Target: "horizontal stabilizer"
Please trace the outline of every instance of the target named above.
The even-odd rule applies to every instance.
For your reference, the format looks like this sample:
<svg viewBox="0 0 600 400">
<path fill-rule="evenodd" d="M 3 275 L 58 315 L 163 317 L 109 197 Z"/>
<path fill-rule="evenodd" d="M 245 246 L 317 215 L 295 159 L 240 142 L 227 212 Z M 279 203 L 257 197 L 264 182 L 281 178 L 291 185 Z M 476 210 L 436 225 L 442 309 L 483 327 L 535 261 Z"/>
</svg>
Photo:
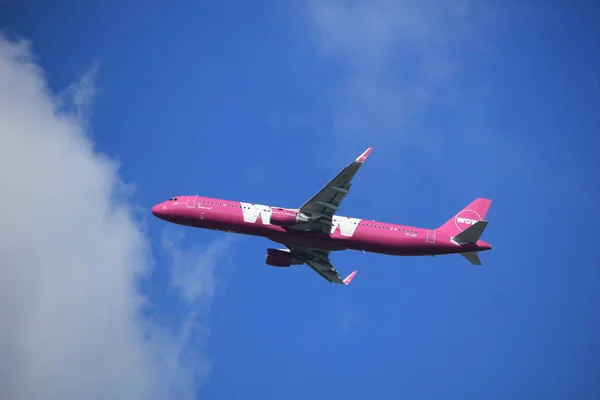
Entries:
<svg viewBox="0 0 600 400">
<path fill-rule="evenodd" d="M 477 242 L 488 225 L 488 221 L 481 220 L 476 222 L 472 225 L 454 237 L 454 241 L 460 245 L 477 243 Z"/>
<path fill-rule="evenodd" d="M 354 271 L 344 279 L 343 282 L 345 285 L 349 285 L 353 279 L 356 275 L 358 271 Z"/>
<path fill-rule="evenodd" d="M 464 257 L 471 263 L 478 266 L 482 265 L 481 261 L 477 253 L 478 252 L 467 252 L 463 253 L 458 253 Z"/>
</svg>

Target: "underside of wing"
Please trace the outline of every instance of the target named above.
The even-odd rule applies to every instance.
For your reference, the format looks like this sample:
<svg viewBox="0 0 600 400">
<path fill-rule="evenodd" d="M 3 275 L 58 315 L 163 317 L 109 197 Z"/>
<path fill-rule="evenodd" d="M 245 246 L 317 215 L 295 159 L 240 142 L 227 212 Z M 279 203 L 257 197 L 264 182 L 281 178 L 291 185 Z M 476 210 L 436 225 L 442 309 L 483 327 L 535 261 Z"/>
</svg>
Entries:
<svg viewBox="0 0 600 400">
<path fill-rule="evenodd" d="M 349 276 L 344 279 L 343 280 L 329 259 L 329 252 L 324 250 L 316 249 L 310 249 L 294 247 L 289 247 L 294 256 L 302 261 L 329 282 L 348 285 L 357 273 L 357 271 L 352 272 Z"/>
<path fill-rule="evenodd" d="M 339 207 L 346 195 L 350 192 L 351 182 L 353 178 L 364 162 L 372 150 L 371 146 L 354 161 L 337 174 L 332 180 L 319 190 L 316 194 L 300 207 L 299 212 L 303 214 L 309 219 L 310 223 L 298 228 L 306 231 L 319 232 L 327 234 L 331 234 L 333 215 L 338 211 Z"/>
</svg>

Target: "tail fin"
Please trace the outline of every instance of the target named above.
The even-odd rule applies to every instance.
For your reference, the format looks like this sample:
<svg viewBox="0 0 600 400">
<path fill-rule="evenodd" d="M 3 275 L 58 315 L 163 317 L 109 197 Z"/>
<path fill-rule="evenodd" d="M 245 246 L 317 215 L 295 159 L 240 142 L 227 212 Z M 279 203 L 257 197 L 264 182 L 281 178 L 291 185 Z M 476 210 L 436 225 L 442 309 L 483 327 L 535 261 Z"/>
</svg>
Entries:
<svg viewBox="0 0 600 400">
<path fill-rule="evenodd" d="M 486 215 L 491 204 L 492 200 L 483 198 L 477 198 L 436 230 L 451 237 L 455 237 L 477 222 L 485 220 Z"/>
</svg>

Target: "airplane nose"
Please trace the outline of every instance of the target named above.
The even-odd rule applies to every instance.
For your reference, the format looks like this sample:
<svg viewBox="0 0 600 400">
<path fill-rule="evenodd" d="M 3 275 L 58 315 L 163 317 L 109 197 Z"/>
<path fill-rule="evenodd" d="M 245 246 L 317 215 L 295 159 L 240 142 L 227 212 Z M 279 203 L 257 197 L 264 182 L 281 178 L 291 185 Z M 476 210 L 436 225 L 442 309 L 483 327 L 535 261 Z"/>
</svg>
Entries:
<svg viewBox="0 0 600 400">
<path fill-rule="evenodd" d="M 152 214 L 157 217 L 160 218 L 164 215 L 165 209 L 161 202 L 161 204 L 154 205 L 151 209 Z"/>
</svg>

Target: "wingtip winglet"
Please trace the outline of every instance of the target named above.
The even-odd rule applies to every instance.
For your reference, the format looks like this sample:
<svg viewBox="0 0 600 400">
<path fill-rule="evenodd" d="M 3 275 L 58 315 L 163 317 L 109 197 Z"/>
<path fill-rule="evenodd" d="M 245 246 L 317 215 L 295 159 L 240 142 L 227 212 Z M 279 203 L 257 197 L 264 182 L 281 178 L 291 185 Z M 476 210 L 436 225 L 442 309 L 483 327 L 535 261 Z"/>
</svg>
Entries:
<svg viewBox="0 0 600 400">
<path fill-rule="evenodd" d="M 356 270 L 355 270 L 343 280 L 343 282 L 345 285 L 349 285 L 353 279 L 356 275 L 358 271 Z"/>
<path fill-rule="evenodd" d="M 356 162 L 364 163 L 367 158 L 371 152 L 373 148 L 373 146 L 371 146 L 361 154 L 356 160 Z"/>
</svg>

